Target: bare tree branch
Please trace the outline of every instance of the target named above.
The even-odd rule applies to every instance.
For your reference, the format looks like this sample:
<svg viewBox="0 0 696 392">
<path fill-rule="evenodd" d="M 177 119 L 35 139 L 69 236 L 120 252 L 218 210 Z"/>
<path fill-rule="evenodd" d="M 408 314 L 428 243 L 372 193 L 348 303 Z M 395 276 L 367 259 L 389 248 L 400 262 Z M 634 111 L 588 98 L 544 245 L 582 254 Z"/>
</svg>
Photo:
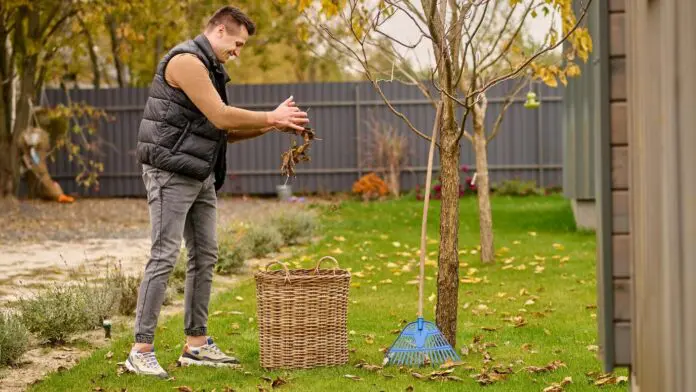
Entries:
<svg viewBox="0 0 696 392">
<path fill-rule="evenodd" d="M 522 28 L 524 24 L 523 22 L 531 10 L 533 3 L 530 3 L 522 17 L 522 19 L 513 35 L 507 43 L 504 49 L 500 52 L 498 56 L 489 63 L 481 67 L 483 72 L 497 63 L 500 58 L 507 54 L 514 41 L 520 33 Z M 494 47 L 493 50 L 486 55 L 482 61 L 483 62 L 493 53 Z M 505 30 L 503 29 L 499 38 L 503 35 Z M 508 16 L 512 16 L 512 12 L 511 14 Z M 497 40 L 496 45 L 497 47 Z"/>
<path fill-rule="evenodd" d="M 501 29 L 494 42 L 491 46 L 491 50 L 480 60 L 483 65 L 489 57 L 495 52 L 495 48 L 497 47 L 500 40 L 505 34 L 505 33 L 517 7 L 517 3 L 511 7 L 510 11 L 505 20 Z M 522 20 L 517 29 L 506 46 L 502 52 L 503 53 L 507 52 L 511 44 L 521 30 L 523 25 L 524 18 L 523 16 Z M 530 11 L 532 4 L 531 2 L 525 14 Z M 482 66 L 482 70 L 486 70 L 486 66 Z"/>
<path fill-rule="evenodd" d="M 469 47 L 473 48 L 473 37 L 476 37 L 477 33 L 483 22 L 485 18 L 488 7 L 488 3 L 487 1 L 481 18 L 473 33 L 474 34 L 469 34 L 470 39 L 468 40 L 464 50 L 463 56 L 463 60 L 461 66 L 459 74 L 455 83 L 455 86 L 459 86 L 462 77 L 466 68 L 466 58 Z M 472 57 L 476 55 L 476 51 L 472 49 Z M 468 33 L 468 28 L 463 29 Z M 477 7 L 476 11 L 479 9 Z"/>
<path fill-rule="evenodd" d="M 564 43 L 570 35 L 575 32 L 586 15 L 589 7 L 593 0 L 588 0 L 587 4 L 586 4 L 580 17 L 574 27 L 567 32 L 564 37 L 555 44 L 540 51 L 531 57 L 516 69 L 508 73 L 495 78 L 479 89 L 468 94 L 469 97 L 479 94 L 498 83 L 502 81 L 513 77 L 526 68 L 533 61 L 540 56 L 556 48 Z"/>
<path fill-rule="evenodd" d="M 515 85 L 511 94 L 507 96 L 493 126 L 492 132 L 487 139 L 486 143 L 488 143 L 496 137 L 501 127 L 502 121 L 505 114 L 508 109 L 514 101 L 517 95 L 522 89 L 528 80 L 527 76 L 526 77 L 519 78 Z"/>
<path fill-rule="evenodd" d="M 363 56 L 361 59 L 360 55 L 332 33 L 327 26 L 322 26 L 322 29 L 328 34 L 330 38 L 344 47 L 354 56 L 363 67 L 365 76 L 366 76 L 389 109 L 398 117 L 415 133 L 419 136 L 428 141 L 430 141 L 430 137 L 429 137 L 415 127 L 408 117 L 394 107 L 384 93 L 380 85 L 371 74 L 367 60 L 367 58 L 363 44 L 362 49 Z"/>
<path fill-rule="evenodd" d="M 393 6 L 401 11 L 410 18 L 423 35 L 428 39 L 432 40 L 432 38 L 422 27 L 420 23 L 416 19 L 412 13 L 404 8 L 396 2 L 389 0 L 385 0 L 385 4 L 386 3 Z M 420 13 L 416 12 L 416 16 L 420 19 L 423 24 L 427 24 L 423 17 Z"/>
</svg>

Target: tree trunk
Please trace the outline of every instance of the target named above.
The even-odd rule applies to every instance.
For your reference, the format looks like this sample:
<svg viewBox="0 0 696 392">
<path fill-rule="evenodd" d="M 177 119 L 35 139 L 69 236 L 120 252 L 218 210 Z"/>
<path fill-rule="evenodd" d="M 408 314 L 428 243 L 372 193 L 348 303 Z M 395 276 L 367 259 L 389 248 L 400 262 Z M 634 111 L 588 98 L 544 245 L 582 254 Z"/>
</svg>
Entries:
<svg viewBox="0 0 696 392">
<path fill-rule="evenodd" d="M 95 43 L 91 33 L 82 18 L 78 18 L 84 33 L 87 40 L 88 51 L 92 68 L 93 78 L 93 85 L 95 90 L 99 90 L 101 83 L 101 73 L 99 67 L 99 61 L 98 56 L 95 50 Z"/>
<path fill-rule="evenodd" d="M 438 327 L 452 346 L 456 347 L 456 339 L 458 308 L 459 266 L 458 255 L 459 201 L 459 163 L 460 149 L 453 123 L 452 110 L 445 110 L 443 120 L 443 127 L 440 140 L 440 154 L 442 193 L 440 217 L 440 241 L 438 271 L 436 322 Z"/>
<path fill-rule="evenodd" d="M 16 146 L 12 144 L 9 140 L 5 139 L 0 141 L 0 199 L 10 198 L 16 195 L 16 189 L 18 174 L 18 169 L 17 165 L 19 161 Z"/>
<path fill-rule="evenodd" d="M 107 15 L 106 17 L 107 25 L 111 42 L 112 52 L 114 63 L 116 70 L 116 74 L 117 80 L 119 87 L 125 87 L 125 84 L 123 76 L 123 65 L 121 61 L 119 50 L 120 46 L 120 41 L 116 31 L 117 27 L 116 21 L 112 15 Z"/>
<path fill-rule="evenodd" d="M 494 241 L 492 215 L 490 199 L 490 186 L 488 170 L 487 145 L 486 137 L 483 126 L 483 120 L 484 116 L 480 115 L 474 117 L 474 130 L 473 141 L 476 159 L 476 179 L 479 210 L 481 251 L 480 256 L 482 262 L 487 263 L 494 261 Z"/>
</svg>

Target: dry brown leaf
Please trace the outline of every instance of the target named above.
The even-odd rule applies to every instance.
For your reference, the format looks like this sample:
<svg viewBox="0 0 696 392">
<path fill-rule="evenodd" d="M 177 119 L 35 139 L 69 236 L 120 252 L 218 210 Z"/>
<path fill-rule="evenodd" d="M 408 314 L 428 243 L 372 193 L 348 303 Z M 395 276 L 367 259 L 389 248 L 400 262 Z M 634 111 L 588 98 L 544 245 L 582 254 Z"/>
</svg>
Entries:
<svg viewBox="0 0 696 392">
<path fill-rule="evenodd" d="M 566 367 L 565 363 L 559 360 L 555 360 L 543 367 L 531 366 L 529 366 L 524 369 L 531 373 L 541 373 L 554 371 L 561 367 Z"/>
<path fill-rule="evenodd" d="M 440 369 L 449 369 L 465 365 L 466 363 L 462 361 L 459 361 L 455 362 L 450 359 L 449 358 L 446 362 L 441 365 L 440 364 Z"/>
<path fill-rule="evenodd" d="M 178 392 L 193 392 L 193 389 L 191 387 L 187 386 L 179 386 L 174 388 L 177 389 Z"/>
<path fill-rule="evenodd" d="M 105 359 L 110 359 L 113 357 L 114 353 L 111 351 L 110 351 L 105 354 Z"/>
<path fill-rule="evenodd" d="M 277 377 L 272 383 L 272 388 L 276 388 L 281 386 L 287 384 L 287 381 L 284 379 L 280 377 Z"/>
<path fill-rule="evenodd" d="M 361 377 L 354 375 L 347 374 L 343 377 L 356 381 L 361 381 L 362 379 Z"/>
</svg>

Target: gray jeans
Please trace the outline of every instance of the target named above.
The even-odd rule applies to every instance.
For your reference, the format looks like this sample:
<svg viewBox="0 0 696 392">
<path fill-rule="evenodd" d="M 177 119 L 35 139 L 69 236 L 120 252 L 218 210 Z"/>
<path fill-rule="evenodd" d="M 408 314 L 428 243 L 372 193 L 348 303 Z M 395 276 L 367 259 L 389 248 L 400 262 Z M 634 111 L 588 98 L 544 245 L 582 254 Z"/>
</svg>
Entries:
<svg viewBox="0 0 696 392">
<path fill-rule="evenodd" d="M 187 336 L 205 336 L 207 332 L 208 308 L 214 267 L 218 253 L 216 233 L 216 196 L 213 176 L 203 181 L 143 165 L 143 178 L 146 189 L 150 215 L 152 244 L 150 258 L 146 266 L 139 292 L 134 330 L 136 342 L 152 344 L 162 304 L 165 298 L 168 280 L 180 253 L 182 237 L 185 241 L 188 257 L 185 289 L 184 314 L 184 331 Z"/>
</svg>

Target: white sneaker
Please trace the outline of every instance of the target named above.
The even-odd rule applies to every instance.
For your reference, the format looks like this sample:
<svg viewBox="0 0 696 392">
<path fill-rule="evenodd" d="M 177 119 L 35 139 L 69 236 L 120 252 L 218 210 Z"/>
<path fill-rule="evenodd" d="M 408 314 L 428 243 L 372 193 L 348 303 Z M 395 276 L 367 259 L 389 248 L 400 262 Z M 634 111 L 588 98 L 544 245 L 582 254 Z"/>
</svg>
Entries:
<svg viewBox="0 0 696 392">
<path fill-rule="evenodd" d="M 154 350 L 150 352 L 139 352 L 136 350 L 132 350 L 125 362 L 125 367 L 131 372 L 141 375 L 147 375 L 156 376 L 165 379 L 169 377 L 167 373 L 159 364 L 155 356 Z"/>
<path fill-rule="evenodd" d="M 187 344 L 184 347 L 182 354 L 177 361 L 180 366 L 187 366 L 194 365 L 218 367 L 239 367 L 239 361 L 234 357 L 228 355 L 221 351 L 217 345 L 213 342 L 212 338 L 208 337 L 207 344 L 199 347 L 194 347 Z"/>
</svg>

